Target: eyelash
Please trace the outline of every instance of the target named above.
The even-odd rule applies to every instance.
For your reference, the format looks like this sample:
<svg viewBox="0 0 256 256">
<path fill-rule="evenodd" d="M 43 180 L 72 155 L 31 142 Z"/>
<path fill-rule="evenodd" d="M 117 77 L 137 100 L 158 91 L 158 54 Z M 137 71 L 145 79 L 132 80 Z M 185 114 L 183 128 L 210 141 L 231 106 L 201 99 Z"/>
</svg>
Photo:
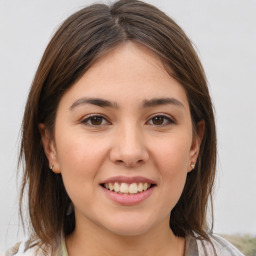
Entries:
<svg viewBox="0 0 256 256">
<path fill-rule="evenodd" d="M 93 114 L 85 117 L 81 122 L 83 124 L 88 125 L 86 126 L 96 127 L 100 127 L 106 125 L 110 125 L 111 123 L 102 115 L 97 114 Z M 153 121 L 153 119 L 157 117 L 158 118 L 163 118 L 165 123 L 157 125 L 152 123 L 150 125 L 158 127 L 162 127 L 167 126 L 173 124 L 175 124 L 175 122 L 170 116 L 163 114 L 157 114 L 153 116 L 145 123 L 150 123 L 148 122 Z M 92 118 L 100 118 L 100 120 L 103 120 L 107 123 L 101 124 L 103 123 L 97 124 L 99 125 L 92 124 Z"/>
<path fill-rule="evenodd" d="M 86 118 L 82 120 L 82 122 L 81 123 L 86 125 L 88 126 L 95 127 L 99 127 L 105 125 L 107 124 L 103 124 L 95 125 L 91 123 L 93 117 L 94 118 L 101 118 L 101 120 L 105 120 L 106 123 L 109 124 L 111 123 L 103 116 L 98 114 L 94 114 L 86 116 Z M 90 121 L 90 125 L 89 123 Z"/>
<path fill-rule="evenodd" d="M 152 116 L 147 123 L 157 117 L 159 118 L 159 117 L 164 119 L 166 123 L 164 124 L 157 125 L 153 124 L 151 124 L 152 126 L 163 127 L 168 125 L 175 124 L 175 122 L 170 116 L 163 114 L 157 114 L 153 116 Z"/>
</svg>

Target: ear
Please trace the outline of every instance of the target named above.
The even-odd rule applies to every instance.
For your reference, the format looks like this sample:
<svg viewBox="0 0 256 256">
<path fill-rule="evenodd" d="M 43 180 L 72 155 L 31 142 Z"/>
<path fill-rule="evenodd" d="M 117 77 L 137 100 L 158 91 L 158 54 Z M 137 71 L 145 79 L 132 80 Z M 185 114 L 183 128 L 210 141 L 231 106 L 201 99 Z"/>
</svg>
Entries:
<svg viewBox="0 0 256 256">
<path fill-rule="evenodd" d="M 200 151 L 200 147 L 202 140 L 204 136 L 205 128 L 205 122 L 206 121 L 202 120 L 198 122 L 196 126 L 196 131 L 193 132 L 193 138 L 190 151 L 190 160 L 188 168 L 188 172 L 192 171 L 194 168 L 196 164 L 198 156 Z"/>
<path fill-rule="evenodd" d="M 60 173 L 60 169 L 58 160 L 57 155 L 55 143 L 49 131 L 45 126 L 45 125 L 41 123 L 38 127 L 41 137 L 41 139 L 45 154 L 48 160 L 49 164 L 49 169 L 56 173 Z"/>
</svg>

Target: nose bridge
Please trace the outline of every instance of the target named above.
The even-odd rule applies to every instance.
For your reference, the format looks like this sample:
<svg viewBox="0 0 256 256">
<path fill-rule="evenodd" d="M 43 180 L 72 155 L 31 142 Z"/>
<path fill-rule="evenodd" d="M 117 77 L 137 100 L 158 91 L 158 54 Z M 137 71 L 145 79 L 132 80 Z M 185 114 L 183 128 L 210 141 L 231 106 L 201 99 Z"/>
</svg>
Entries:
<svg viewBox="0 0 256 256">
<path fill-rule="evenodd" d="M 135 122 L 130 121 L 123 124 L 119 126 L 116 133 L 115 140 L 112 150 L 111 155 L 111 159 L 116 162 L 126 164 L 124 165 L 131 166 L 136 165 L 140 163 L 145 162 L 148 158 L 148 153 L 144 142 L 142 128 Z"/>
</svg>

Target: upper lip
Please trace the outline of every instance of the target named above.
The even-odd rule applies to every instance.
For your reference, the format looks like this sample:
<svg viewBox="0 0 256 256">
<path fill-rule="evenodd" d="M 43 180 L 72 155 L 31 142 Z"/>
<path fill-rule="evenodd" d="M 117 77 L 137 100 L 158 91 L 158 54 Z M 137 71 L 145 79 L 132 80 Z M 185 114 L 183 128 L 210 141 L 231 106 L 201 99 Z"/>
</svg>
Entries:
<svg viewBox="0 0 256 256">
<path fill-rule="evenodd" d="M 136 183 L 144 183 L 155 184 L 156 186 L 156 182 L 148 178 L 140 176 L 129 177 L 123 176 L 115 176 L 107 179 L 100 183 L 102 184 L 118 182 L 119 183 L 125 183 L 129 184 Z"/>
</svg>

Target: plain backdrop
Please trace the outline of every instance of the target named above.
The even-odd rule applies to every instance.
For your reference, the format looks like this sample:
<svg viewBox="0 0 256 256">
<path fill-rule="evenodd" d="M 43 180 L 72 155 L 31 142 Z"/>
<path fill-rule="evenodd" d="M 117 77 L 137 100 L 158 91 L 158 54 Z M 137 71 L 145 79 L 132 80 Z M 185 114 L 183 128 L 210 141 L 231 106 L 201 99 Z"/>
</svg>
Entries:
<svg viewBox="0 0 256 256">
<path fill-rule="evenodd" d="M 255 0 L 198 0 L 194 1 L 178 0 L 147 0 L 146 2 L 154 4 L 174 19 L 185 31 L 194 43 L 204 67 L 207 75 L 216 113 L 218 137 L 218 173 L 214 199 L 215 209 L 215 226 L 214 231 L 218 233 L 245 233 L 256 234 L 256 119 L 256 4 Z M 18 185 L 16 176 L 20 126 L 24 107 L 29 88 L 43 52 L 53 33 L 65 18 L 82 7 L 95 2 L 86 0 L 22 0 L 0 0 L 0 214 L 0 249 L 5 249 L 23 237 L 22 229 L 18 225 Z"/>
</svg>

